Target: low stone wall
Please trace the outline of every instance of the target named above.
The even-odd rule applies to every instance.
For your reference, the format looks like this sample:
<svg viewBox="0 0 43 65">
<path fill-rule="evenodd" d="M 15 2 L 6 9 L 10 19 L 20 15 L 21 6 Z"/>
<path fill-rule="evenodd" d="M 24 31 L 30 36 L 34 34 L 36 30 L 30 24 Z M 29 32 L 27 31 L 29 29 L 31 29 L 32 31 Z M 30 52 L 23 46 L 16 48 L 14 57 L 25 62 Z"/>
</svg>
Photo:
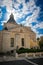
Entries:
<svg viewBox="0 0 43 65">
<path fill-rule="evenodd" d="M 29 58 L 35 58 L 40 57 L 38 58 L 43 58 L 43 52 L 39 53 L 29 53 L 17 54 L 16 52 L 16 57 L 12 56 L 6 56 L 0 57 L 0 62 L 6 61 L 10 61 L 20 59 L 18 60 L 23 59 L 26 57 Z"/>
<path fill-rule="evenodd" d="M 18 57 L 25 57 L 25 53 L 21 53 L 23 54 L 18 54 Z"/>
<path fill-rule="evenodd" d="M 17 54 L 16 52 L 16 57 L 43 57 L 43 52 L 39 52 L 37 53 L 27 53 Z"/>
</svg>

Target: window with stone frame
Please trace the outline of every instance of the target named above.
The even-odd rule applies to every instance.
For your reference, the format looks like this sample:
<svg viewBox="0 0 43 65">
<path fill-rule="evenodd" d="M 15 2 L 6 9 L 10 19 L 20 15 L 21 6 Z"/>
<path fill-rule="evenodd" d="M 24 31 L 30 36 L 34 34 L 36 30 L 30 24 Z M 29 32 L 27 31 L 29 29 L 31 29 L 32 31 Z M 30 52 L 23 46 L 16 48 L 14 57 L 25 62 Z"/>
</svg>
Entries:
<svg viewBox="0 0 43 65">
<path fill-rule="evenodd" d="M 23 47 L 24 45 L 24 38 L 21 39 L 22 45 Z"/>
<path fill-rule="evenodd" d="M 14 38 L 11 38 L 11 47 L 14 47 Z"/>
</svg>

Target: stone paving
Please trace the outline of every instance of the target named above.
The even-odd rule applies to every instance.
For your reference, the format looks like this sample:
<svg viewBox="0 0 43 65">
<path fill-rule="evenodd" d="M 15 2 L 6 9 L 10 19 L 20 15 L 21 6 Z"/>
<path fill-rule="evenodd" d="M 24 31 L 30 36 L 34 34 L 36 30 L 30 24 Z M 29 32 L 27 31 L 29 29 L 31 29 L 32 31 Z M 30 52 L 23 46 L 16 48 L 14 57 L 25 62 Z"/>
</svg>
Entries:
<svg viewBox="0 0 43 65">
<path fill-rule="evenodd" d="M 7 61 L 19 60 L 21 60 L 25 58 L 26 57 L 21 57 L 17 58 L 13 56 L 2 56 L 4 57 L 0 57 L 0 62 Z"/>
<path fill-rule="evenodd" d="M 0 57 L 0 65 L 4 65 L 2 64 L 7 65 L 12 65 L 13 64 L 14 65 L 25 65 L 23 64 L 28 65 L 28 64 L 31 65 L 43 65 L 43 61 L 42 63 L 43 59 L 43 58 L 35 57 L 37 58 L 29 57 L 31 58 L 27 57 L 29 58 L 23 57 L 16 58 L 13 56 L 3 56 L 5 57 Z M 24 62 L 22 63 L 20 64 L 20 62 Z M 12 64 L 10 63 L 12 62 Z"/>
<path fill-rule="evenodd" d="M 0 65 L 3 65 L 4 62 L 4 65 L 7 65 L 5 64 L 9 65 L 8 64 L 11 65 L 11 62 L 15 64 L 14 65 L 25 65 L 23 64 L 28 65 L 29 64 L 30 65 L 43 65 L 43 63 L 42 64 L 41 59 L 43 61 L 43 57 L 19 57 L 17 58 L 13 56 L 2 56 L 4 57 L 0 57 Z M 22 63 L 20 64 L 21 61 L 22 62 L 24 63 Z M 38 63 L 40 62 L 40 64 Z M 25 64 L 26 62 L 27 64 Z M 38 62 L 37 63 L 37 61 L 38 61 Z M 18 61 L 18 64 L 17 63 Z M 40 61 L 39 61 L 39 60 L 40 60 Z M 20 61 L 20 62 L 19 62 L 19 61 Z"/>
<path fill-rule="evenodd" d="M 17 57 L 17 58 L 13 56 L 2 56 L 4 57 L 0 57 L 0 62 L 7 61 L 19 60 L 26 59 L 24 58 L 32 59 L 39 58 L 43 58 L 43 57 Z"/>
</svg>

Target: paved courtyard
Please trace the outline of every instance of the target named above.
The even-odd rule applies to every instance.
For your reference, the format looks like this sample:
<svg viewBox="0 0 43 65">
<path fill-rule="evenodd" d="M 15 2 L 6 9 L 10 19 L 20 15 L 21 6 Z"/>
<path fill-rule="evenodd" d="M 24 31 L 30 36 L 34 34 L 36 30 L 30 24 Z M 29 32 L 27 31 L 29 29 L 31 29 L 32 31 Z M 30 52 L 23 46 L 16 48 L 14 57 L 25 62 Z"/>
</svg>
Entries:
<svg viewBox="0 0 43 65">
<path fill-rule="evenodd" d="M 43 65 L 43 58 L 38 58 L 34 59 L 27 59 L 39 65 Z"/>
<path fill-rule="evenodd" d="M 28 58 L 17 58 L 19 59 L 15 59 L 11 61 L 12 60 L 8 61 L 4 60 L 3 62 L 0 62 L 0 65 L 43 65 L 43 58 L 33 58 L 35 59 L 31 58 L 30 59 Z"/>
<path fill-rule="evenodd" d="M 14 60 L 16 61 L 12 61 L 4 62 L 0 62 L 0 65 L 34 65 L 30 63 L 25 61 L 26 60 Z"/>
</svg>

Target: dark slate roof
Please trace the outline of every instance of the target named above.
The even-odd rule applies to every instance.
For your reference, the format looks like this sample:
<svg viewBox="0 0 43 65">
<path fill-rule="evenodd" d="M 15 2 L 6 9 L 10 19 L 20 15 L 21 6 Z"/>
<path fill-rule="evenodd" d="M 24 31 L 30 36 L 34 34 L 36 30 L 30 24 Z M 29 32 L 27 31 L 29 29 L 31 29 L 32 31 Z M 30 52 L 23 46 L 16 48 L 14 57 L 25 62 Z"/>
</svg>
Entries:
<svg viewBox="0 0 43 65">
<path fill-rule="evenodd" d="M 14 19 L 14 15 L 11 13 L 9 20 L 8 19 L 7 24 L 8 22 L 12 23 L 17 24 L 15 20 Z"/>
</svg>

